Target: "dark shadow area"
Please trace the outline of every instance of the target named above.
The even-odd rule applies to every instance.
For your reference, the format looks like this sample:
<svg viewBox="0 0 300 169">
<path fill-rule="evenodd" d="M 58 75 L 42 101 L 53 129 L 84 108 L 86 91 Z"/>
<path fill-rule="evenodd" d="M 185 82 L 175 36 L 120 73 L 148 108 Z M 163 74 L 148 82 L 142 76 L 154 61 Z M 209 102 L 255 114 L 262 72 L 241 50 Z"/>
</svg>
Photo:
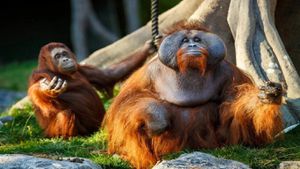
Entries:
<svg viewBox="0 0 300 169">
<path fill-rule="evenodd" d="M 300 26 L 300 9 L 299 11 L 300 1 L 298 0 L 286 0 L 284 1 L 278 1 L 277 4 L 275 16 L 275 20 L 276 26 L 283 42 L 285 45 L 286 49 L 292 60 L 298 72 L 300 71 L 300 32 L 299 34 Z"/>
<path fill-rule="evenodd" d="M 19 1 L 13 0 L 11 1 L 3 1 L 0 7 L 0 18 L 1 22 L 0 31 L 0 65 L 12 61 L 22 61 L 37 58 L 40 47 L 51 41 L 59 41 L 65 43 L 71 47 L 70 38 L 70 1 L 61 1 L 57 0 L 51 1 Z"/>
<path fill-rule="evenodd" d="M 12 1 L 3 1 L 0 7 L 0 18 L 1 22 L 0 31 L 0 66 L 8 63 L 17 61 L 20 62 L 27 60 L 33 60 L 37 58 L 40 48 L 47 43 L 54 41 L 64 43 L 72 49 L 71 38 L 71 0 L 65 0 L 61 1 L 57 0 L 47 1 L 36 1 L 32 0 L 24 1 L 10 0 Z M 128 24 L 126 20 L 124 8 L 124 2 L 120 0 L 91 0 L 94 10 L 97 15 L 98 19 L 102 22 L 105 27 L 115 33 L 120 38 L 129 33 L 126 30 L 126 24 Z M 151 5 L 149 0 L 140 0 L 139 5 L 138 17 L 140 20 L 140 27 L 150 20 Z M 107 41 L 91 32 L 87 32 L 88 40 L 88 49 L 90 53 L 109 44 Z M 181 0 L 174 0 L 171 2 L 167 0 L 161 0 L 159 5 L 161 13 L 169 9 Z"/>
</svg>

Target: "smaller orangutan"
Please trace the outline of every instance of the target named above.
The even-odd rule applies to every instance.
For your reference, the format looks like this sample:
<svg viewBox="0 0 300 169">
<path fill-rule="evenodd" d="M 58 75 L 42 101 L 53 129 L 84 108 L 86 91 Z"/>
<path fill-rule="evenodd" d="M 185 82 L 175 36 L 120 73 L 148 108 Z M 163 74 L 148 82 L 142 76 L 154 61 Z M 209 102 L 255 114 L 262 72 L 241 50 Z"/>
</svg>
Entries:
<svg viewBox="0 0 300 169">
<path fill-rule="evenodd" d="M 128 160 L 135 168 L 149 168 L 161 159 L 163 155 L 185 149 L 214 148 L 226 145 L 239 144 L 254 146 L 261 145 L 272 142 L 276 134 L 282 130 L 282 123 L 280 111 L 282 92 L 281 84 L 270 82 L 259 89 L 244 72 L 224 59 L 226 55 L 226 48 L 221 38 L 201 27 L 198 22 L 182 22 L 174 25 L 167 31 L 159 47 L 158 56 L 153 59 L 138 70 L 127 79 L 109 109 L 105 119 L 105 125 L 108 131 L 108 150 L 111 154 L 115 153 L 120 154 L 123 159 Z"/>
<path fill-rule="evenodd" d="M 148 41 L 143 47 L 128 58 L 117 64 L 113 65 L 106 69 L 98 69 L 94 67 L 85 65 L 81 65 L 77 63 L 75 56 L 67 46 L 61 43 L 56 43 L 52 42 L 42 47 L 40 51 L 38 67 L 32 74 L 29 80 L 29 85 L 28 94 L 35 108 L 35 112 L 36 118 L 46 137 L 56 137 L 60 136 L 64 138 L 80 135 L 88 135 L 98 130 L 104 117 L 105 110 L 101 101 L 94 87 L 99 90 L 110 96 L 112 96 L 114 84 L 124 78 L 142 64 L 153 49 Z"/>
</svg>

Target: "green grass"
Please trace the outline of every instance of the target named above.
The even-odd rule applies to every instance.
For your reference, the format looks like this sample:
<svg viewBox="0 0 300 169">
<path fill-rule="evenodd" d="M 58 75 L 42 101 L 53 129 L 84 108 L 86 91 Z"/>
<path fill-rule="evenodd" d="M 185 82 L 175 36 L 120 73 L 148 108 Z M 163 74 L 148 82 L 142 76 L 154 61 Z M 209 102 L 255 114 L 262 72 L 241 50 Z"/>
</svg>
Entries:
<svg viewBox="0 0 300 169">
<path fill-rule="evenodd" d="M 30 105 L 21 110 L 13 110 L 14 121 L 5 124 L 0 130 L 0 154 L 7 153 L 19 153 L 28 154 L 40 157 L 45 157 L 54 159 L 58 159 L 62 157 L 74 156 L 88 158 L 106 168 L 130 168 L 128 164 L 116 156 L 113 156 L 106 154 L 107 142 L 107 133 L 102 130 L 89 137 L 76 137 L 66 140 L 58 138 L 52 139 L 47 139 L 43 137 L 41 129 L 37 125 L 31 106 Z M 250 148 L 239 145 L 210 150 L 204 149 L 198 150 L 200 151 L 220 157 L 239 161 L 247 164 L 254 169 L 270 169 L 277 168 L 279 163 L 286 160 L 300 160 L 300 126 L 286 135 L 285 139 L 279 140 L 272 144 L 258 148 Z M 4 88 L 23 91 L 26 90 L 27 79 L 36 64 L 34 61 L 30 61 L 23 63 L 14 63 L 0 68 L 0 88 Z M 181 153 L 191 152 L 191 150 L 184 150 L 184 151 L 165 156 L 164 159 L 172 159 L 178 157 Z M 111 100 L 104 99 L 101 94 L 106 109 L 110 105 Z M 117 87 L 115 93 L 119 92 Z M 7 115 L 7 114 L 2 114 L 2 116 Z"/>
<path fill-rule="evenodd" d="M 106 168 L 129 168 L 129 165 L 118 157 L 112 156 L 106 154 L 106 150 L 107 144 L 106 137 L 107 133 L 102 130 L 89 137 L 75 137 L 67 140 L 60 138 L 51 138 L 53 139 L 44 138 L 41 130 L 36 122 L 33 111 L 31 106 L 27 106 L 24 110 L 16 110 L 12 113 L 15 118 L 14 121 L 5 124 L 0 130 L 0 154 L 4 154 L 19 153 L 32 155 L 40 157 L 44 157 L 54 159 L 58 159 L 62 157 L 81 157 L 88 158 Z M 7 114 L 1 115 L 3 116 Z"/>
<path fill-rule="evenodd" d="M 16 62 L 5 65 L 0 67 L 0 89 L 6 89 L 18 91 L 26 91 L 27 89 L 28 79 L 32 71 L 37 65 L 37 61 L 27 61 L 25 62 Z"/>
<path fill-rule="evenodd" d="M 284 139 L 279 140 L 272 144 L 259 148 L 252 148 L 241 146 L 232 146 L 219 149 L 211 150 L 207 150 L 203 152 L 210 153 L 218 157 L 222 157 L 228 159 L 232 159 L 243 162 L 249 165 L 254 169 L 269 169 L 278 168 L 278 166 L 281 161 L 294 160 L 300 160 L 300 126 L 294 130 L 287 134 L 286 134 Z"/>
<path fill-rule="evenodd" d="M 0 154 L 7 153 L 19 153 L 28 154 L 40 157 L 45 157 L 54 159 L 58 159 L 62 157 L 74 156 L 88 158 L 106 168 L 124 168 L 122 169 L 130 168 L 126 162 L 117 157 L 106 154 L 107 142 L 106 138 L 108 134 L 102 130 L 89 137 L 76 137 L 66 140 L 60 138 L 48 139 L 44 138 L 40 129 L 37 124 L 31 107 L 27 106 L 24 111 L 17 110 L 13 113 L 15 120 L 4 125 L 4 127 L 0 129 Z M 239 161 L 247 164 L 254 169 L 270 169 L 277 168 L 281 161 L 290 160 L 300 160 L 300 127 L 287 134 L 284 139 L 279 140 L 272 144 L 259 148 L 250 148 L 239 145 L 210 150 L 204 149 L 198 150 L 200 151 L 220 157 Z M 179 156 L 181 153 L 191 152 L 191 150 L 184 150 L 184 151 L 166 156 L 163 159 L 172 159 Z"/>
<path fill-rule="evenodd" d="M 213 149 L 201 149 L 198 151 L 211 154 L 217 157 L 234 160 L 247 164 L 254 169 L 273 169 L 278 168 L 281 161 L 288 161 L 290 160 L 295 161 L 300 160 L 300 127 L 297 128 L 286 134 L 283 138 L 278 140 L 272 144 L 267 145 L 263 147 L 258 148 L 254 148 L 246 147 L 241 145 L 229 146 L 221 148 Z M 172 154 L 165 156 L 165 159 L 172 159 L 177 157 L 181 154 L 191 152 L 196 150 L 185 150 L 178 153 Z"/>
</svg>

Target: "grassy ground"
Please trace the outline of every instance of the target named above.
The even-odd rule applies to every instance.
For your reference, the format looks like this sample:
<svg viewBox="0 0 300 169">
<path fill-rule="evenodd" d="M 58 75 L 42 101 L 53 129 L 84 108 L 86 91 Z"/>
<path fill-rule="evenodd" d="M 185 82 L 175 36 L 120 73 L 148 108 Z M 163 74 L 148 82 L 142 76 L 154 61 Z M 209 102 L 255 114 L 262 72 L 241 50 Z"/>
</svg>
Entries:
<svg viewBox="0 0 300 169">
<path fill-rule="evenodd" d="M 17 62 L 9 64 L 4 66 L 0 66 L 0 89 L 6 89 L 18 91 L 26 91 L 27 89 L 28 78 L 32 71 L 37 65 L 37 61 L 27 61 L 25 62 L 19 63 Z"/>
<path fill-rule="evenodd" d="M 31 107 L 28 107 L 24 110 L 14 112 L 15 119 L 13 122 L 5 124 L 3 128 L 0 129 L 0 154 L 7 153 L 21 153 L 33 155 L 41 157 L 45 157 L 57 159 L 61 157 L 74 156 L 88 158 L 106 168 L 129 168 L 128 164 L 115 156 L 107 155 L 105 150 L 107 145 L 106 136 L 106 132 L 100 131 L 89 137 L 77 137 L 67 140 L 57 138 L 55 139 L 44 139 L 41 132 L 37 124 Z M 288 160 L 300 160 L 300 127 L 287 134 L 283 140 L 279 140 L 272 144 L 259 148 L 250 148 L 242 146 L 232 146 L 219 149 L 209 150 L 199 150 L 201 151 L 212 154 L 218 157 L 240 161 L 249 165 L 255 169 L 271 169 L 276 168 L 281 161 Z M 179 153 L 166 156 L 165 158 L 168 159 L 174 158 L 183 153 L 191 151 L 187 150 Z"/>
<path fill-rule="evenodd" d="M 62 157 L 73 156 L 88 158 L 106 168 L 130 168 L 128 164 L 116 156 L 111 156 L 106 154 L 106 148 L 107 144 L 106 137 L 107 135 L 105 131 L 100 131 L 89 137 L 77 137 L 67 140 L 57 138 L 55 139 L 49 139 L 43 138 L 41 131 L 36 122 L 34 117 L 32 108 L 29 106 L 22 110 L 15 110 L 13 114 L 15 118 L 14 121 L 6 124 L 0 130 L 0 154 L 9 153 L 20 153 L 33 155 L 43 157 L 58 159 Z M 198 150 L 208 153 L 210 153 L 218 157 L 240 161 L 249 165 L 255 169 L 271 169 L 276 168 L 281 161 L 290 160 L 300 160 L 300 126 L 290 133 L 287 134 L 283 140 L 279 140 L 272 144 L 259 148 L 253 148 L 245 147 L 240 145 L 211 150 Z M 6 85 L 0 84 L 0 88 L 7 86 L 8 89 L 25 90 L 23 85 L 18 84 L 24 84 L 33 67 L 35 66 L 35 62 L 27 62 L 23 64 L 12 64 L 8 66 L 0 68 L 0 80 L 6 80 Z M 172 159 L 183 153 L 192 151 L 190 150 L 186 150 L 179 153 L 169 155 L 164 158 L 166 159 Z M 104 102 L 107 108 L 111 102 L 106 100 Z M 16 81 L 13 77 L 17 77 L 21 80 Z M 10 70 L 10 72 L 6 72 L 2 70 Z M 13 84 L 13 88 L 9 86 Z"/>
<path fill-rule="evenodd" d="M 88 158 L 101 165 L 106 168 L 129 168 L 128 164 L 117 157 L 110 156 L 105 153 L 106 145 L 106 132 L 101 131 L 89 137 L 77 137 L 70 139 L 66 140 L 59 138 L 51 139 L 47 139 L 43 137 L 42 132 L 36 122 L 31 106 L 27 106 L 25 110 L 15 110 L 13 113 L 15 120 L 9 123 L 5 124 L 3 128 L 0 129 L 0 154 L 9 153 L 18 153 L 34 155 L 35 156 L 56 159 L 67 156 Z"/>
</svg>

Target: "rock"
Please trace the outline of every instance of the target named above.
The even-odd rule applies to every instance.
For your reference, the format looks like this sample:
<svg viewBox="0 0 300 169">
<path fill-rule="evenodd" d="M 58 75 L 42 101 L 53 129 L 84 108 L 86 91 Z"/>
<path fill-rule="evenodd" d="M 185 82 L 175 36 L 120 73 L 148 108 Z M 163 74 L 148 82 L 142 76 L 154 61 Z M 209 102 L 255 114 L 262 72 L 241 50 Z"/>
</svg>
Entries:
<svg viewBox="0 0 300 169">
<path fill-rule="evenodd" d="M 31 102 L 28 96 L 27 96 L 22 99 L 18 101 L 10 107 L 9 112 L 8 110 L 9 114 L 10 115 L 15 115 L 13 114 L 17 111 L 15 110 L 22 110 L 26 107 L 31 105 Z"/>
<path fill-rule="evenodd" d="M 0 117 L 0 128 L 2 128 L 4 124 L 4 123 L 12 121 L 14 118 L 11 116 L 3 116 L 5 117 Z"/>
<path fill-rule="evenodd" d="M 165 160 L 160 163 L 155 165 L 152 169 L 192 169 L 190 168 L 197 169 L 246 169 L 250 169 L 250 167 L 242 163 L 236 161 L 217 158 L 211 155 L 199 152 L 195 152 L 193 153 L 187 154 L 183 154 L 179 157 L 176 159 L 165 161 Z"/>
<path fill-rule="evenodd" d="M 8 108 L 14 103 L 18 100 L 26 96 L 26 93 L 24 92 L 17 92 L 1 89 L 0 90 L 0 113 L 4 111 Z"/>
<path fill-rule="evenodd" d="M 280 169 L 299 169 L 300 167 L 300 161 L 284 161 L 280 163 L 279 168 Z"/>
<path fill-rule="evenodd" d="M 5 117 L 0 117 L 0 121 L 3 123 L 9 122 L 14 120 L 15 119 L 11 116 L 3 116 Z"/>
<path fill-rule="evenodd" d="M 52 160 L 44 158 L 38 158 L 33 156 L 18 154 L 3 154 L 5 155 L 0 155 L 0 169 L 55 169 L 102 169 L 101 167 L 91 162 L 90 160 L 81 158 L 68 158 L 67 161 L 64 157 L 63 160 Z"/>
</svg>

